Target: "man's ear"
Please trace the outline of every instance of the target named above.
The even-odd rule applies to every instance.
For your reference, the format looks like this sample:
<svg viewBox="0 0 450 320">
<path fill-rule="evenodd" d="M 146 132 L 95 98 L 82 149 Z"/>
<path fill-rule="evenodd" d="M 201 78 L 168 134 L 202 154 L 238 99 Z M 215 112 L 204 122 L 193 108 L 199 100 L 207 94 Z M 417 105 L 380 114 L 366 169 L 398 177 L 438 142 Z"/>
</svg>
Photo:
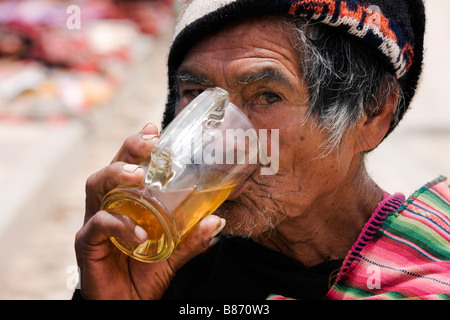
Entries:
<svg viewBox="0 0 450 320">
<path fill-rule="evenodd" d="M 374 149 L 379 145 L 386 135 L 394 118 L 398 105 L 398 101 L 399 95 L 398 86 L 397 84 L 394 90 L 388 90 L 387 97 L 379 97 L 380 105 L 378 109 L 370 115 L 366 115 L 361 119 L 356 127 L 356 135 L 355 152 L 357 153 L 369 151 Z M 380 89 L 380 92 L 386 94 L 386 90 Z"/>
</svg>

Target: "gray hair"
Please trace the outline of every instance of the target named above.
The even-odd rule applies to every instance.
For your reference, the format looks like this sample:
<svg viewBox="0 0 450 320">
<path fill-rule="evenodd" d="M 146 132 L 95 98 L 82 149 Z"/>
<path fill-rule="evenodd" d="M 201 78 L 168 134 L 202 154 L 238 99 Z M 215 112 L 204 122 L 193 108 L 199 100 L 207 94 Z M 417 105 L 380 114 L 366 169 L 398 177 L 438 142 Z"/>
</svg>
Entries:
<svg viewBox="0 0 450 320">
<path fill-rule="evenodd" d="M 282 21 L 286 23 L 290 29 L 294 47 L 299 53 L 300 66 L 305 82 L 308 86 L 309 98 L 309 110 L 307 118 L 312 117 L 322 130 L 326 132 L 328 140 L 323 146 L 325 155 L 337 149 L 346 133 L 349 129 L 353 128 L 362 117 L 374 115 L 385 102 L 390 93 L 398 91 L 398 106 L 393 120 L 394 124 L 398 123 L 404 101 L 400 86 L 394 74 L 389 71 L 380 57 L 370 52 L 357 40 L 337 30 L 322 24 L 307 23 L 302 19 L 283 18 Z"/>
<path fill-rule="evenodd" d="M 280 16 L 282 32 L 288 30 L 294 48 L 298 53 L 299 65 L 305 82 L 308 86 L 309 109 L 305 122 L 311 118 L 327 136 L 327 141 L 321 146 L 324 156 L 339 150 L 344 135 L 357 124 L 358 120 L 365 116 L 370 117 L 378 111 L 386 102 L 389 95 L 393 92 L 398 91 L 398 103 L 391 128 L 395 127 L 401 117 L 401 110 L 406 110 L 405 102 L 402 90 L 394 74 L 388 70 L 387 64 L 383 63 L 382 57 L 371 52 L 358 40 L 334 28 L 320 23 L 308 22 L 304 19 Z M 179 96 L 178 81 L 174 81 L 175 101 L 169 101 L 167 114 L 173 111 L 178 102 Z M 165 117 L 165 126 L 167 121 L 171 117 Z"/>
</svg>

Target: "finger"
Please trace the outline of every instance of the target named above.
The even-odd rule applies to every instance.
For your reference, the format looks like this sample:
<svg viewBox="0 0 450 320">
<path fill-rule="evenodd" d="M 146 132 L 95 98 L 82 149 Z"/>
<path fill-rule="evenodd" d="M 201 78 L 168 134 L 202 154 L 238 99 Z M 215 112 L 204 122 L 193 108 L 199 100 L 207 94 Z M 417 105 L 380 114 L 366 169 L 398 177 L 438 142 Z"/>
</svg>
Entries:
<svg viewBox="0 0 450 320">
<path fill-rule="evenodd" d="M 226 221 L 213 214 L 202 219 L 189 233 L 177 247 L 169 259 L 175 271 L 180 268 L 187 262 L 196 256 L 202 253 L 209 248 L 215 243 L 215 238 L 225 226 Z"/>
<path fill-rule="evenodd" d="M 80 252 L 90 256 L 88 258 L 95 260 L 101 259 L 109 254 L 109 251 L 112 247 L 110 241 L 110 237 L 115 237 L 127 242 L 132 243 L 137 245 L 143 243 L 147 238 L 147 233 L 134 220 L 127 216 L 123 215 L 110 213 L 105 211 L 99 211 L 83 226 L 77 234 L 75 244 L 78 252 Z"/>
<path fill-rule="evenodd" d="M 145 170 L 139 166 L 134 164 L 129 164 L 122 162 L 116 162 L 95 173 L 89 177 L 86 183 L 86 215 L 85 219 L 86 221 L 96 212 L 100 209 L 100 205 L 103 198 L 109 191 L 120 185 L 142 185 L 144 182 Z"/>
<path fill-rule="evenodd" d="M 155 124 L 151 123 L 149 123 L 144 126 L 144 128 L 138 133 L 145 135 L 157 135 L 158 133 L 158 128 Z"/>
<path fill-rule="evenodd" d="M 159 140 L 158 132 L 158 128 L 153 124 L 149 124 L 138 133 L 127 138 L 117 154 L 112 161 L 112 163 L 119 161 L 136 164 L 142 163 L 145 159 L 149 157 L 153 148 Z"/>
</svg>

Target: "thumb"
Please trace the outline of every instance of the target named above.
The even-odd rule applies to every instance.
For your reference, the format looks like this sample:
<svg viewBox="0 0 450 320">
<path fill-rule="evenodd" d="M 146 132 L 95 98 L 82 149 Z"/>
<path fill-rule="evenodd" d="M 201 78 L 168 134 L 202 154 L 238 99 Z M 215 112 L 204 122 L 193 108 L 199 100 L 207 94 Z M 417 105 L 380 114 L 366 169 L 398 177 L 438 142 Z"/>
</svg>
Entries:
<svg viewBox="0 0 450 320">
<path fill-rule="evenodd" d="M 177 270 L 194 257 L 202 253 L 215 244 L 217 239 L 213 238 L 220 233 L 226 224 L 226 220 L 214 215 L 209 215 L 196 224 L 193 228 L 180 243 L 174 251 L 170 258 L 172 264 L 175 268 Z"/>
</svg>

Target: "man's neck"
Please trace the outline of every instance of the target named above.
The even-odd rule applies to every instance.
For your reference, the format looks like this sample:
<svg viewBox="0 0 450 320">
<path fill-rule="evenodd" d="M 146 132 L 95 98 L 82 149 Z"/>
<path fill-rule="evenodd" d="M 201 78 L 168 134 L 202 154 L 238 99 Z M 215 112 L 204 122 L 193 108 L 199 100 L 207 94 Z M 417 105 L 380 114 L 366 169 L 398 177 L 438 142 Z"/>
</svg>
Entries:
<svg viewBox="0 0 450 320">
<path fill-rule="evenodd" d="M 273 231 L 269 234 L 257 236 L 253 240 L 271 249 L 278 251 L 299 261 L 306 267 L 312 267 L 326 261 L 344 259 L 357 239 L 363 228 L 383 198 L 383 191 L 373 180 L 368 177 L 362 163 L 354 174 L 350 174 L 348 179 L 331 195 L 317 201 L 303 214 L 299 217 L 285 220 Z"/>
</svg>

